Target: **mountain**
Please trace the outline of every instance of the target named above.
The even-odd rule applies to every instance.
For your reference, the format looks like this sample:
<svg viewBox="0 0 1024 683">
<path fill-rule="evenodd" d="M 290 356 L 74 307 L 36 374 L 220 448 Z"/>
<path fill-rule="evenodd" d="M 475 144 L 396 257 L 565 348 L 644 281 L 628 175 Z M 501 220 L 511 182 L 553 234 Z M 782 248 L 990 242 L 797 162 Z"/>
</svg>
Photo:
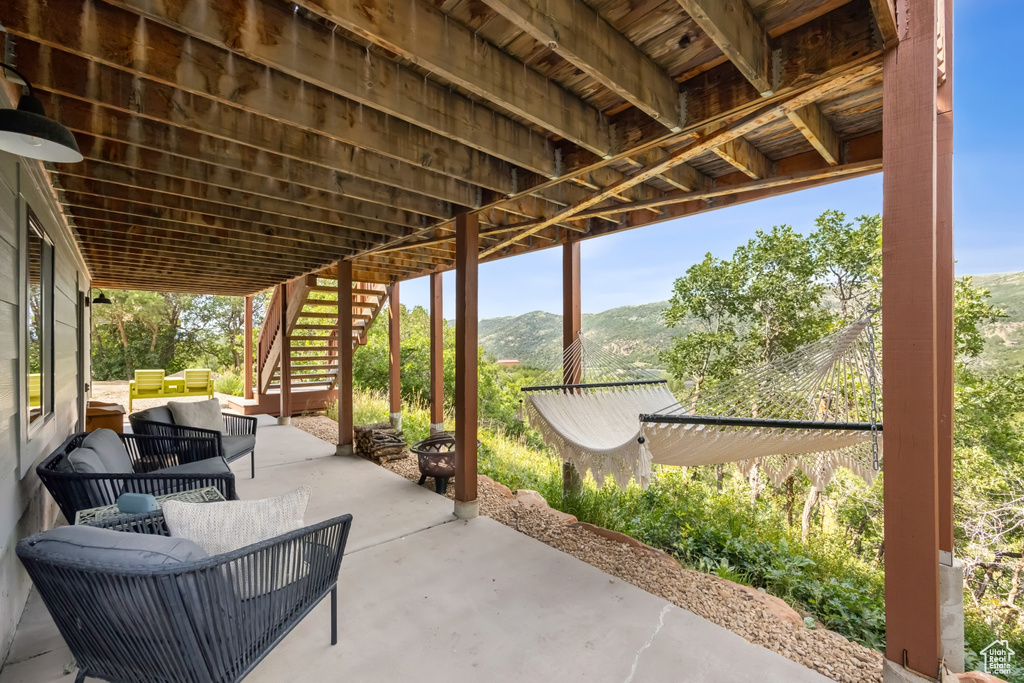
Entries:
<svg viewBox="0 0 1024 683">
<path fill-rule="evenodd" d="M 583 314 L 583 330 L 589 340 L 596 342 L 607 352 L 623 356 L 623 364 L 641 363 L 661 368 L 657 353 L 669 347 L 673 337 L 688 333 L 690 328 L 685 324 L 673 329 L 665 327 L 662 316 L 669 303 L 658 302 L 615 308 L 596 314 Z M 480 342 L 487 353 L 499 359 L 516 359 L 525 365 L 542 368 L 554 366 L 560 360 L 561 348 L 562 320 L 560 315 L 538 311 L 521 315 L 480 320 L 479 333 Z M 976 364 L 982 368 L 1013 370 L 1024 364 L 1024 272 L 974 276 L 974 285 L 988 288 L 992 295 L 992 303 L 1004 309 L 1009 317 L 982 327 L 987 339 L 986 348 Z"/>
<path fill-rule="evenodd" d="M 640 363 L 659 367 L 658 352 L 669 347 L 673 336 L 687 333 L 686 325 L 669 330 L 665 325 L 662 316 L 668 302 L 651 303 L 621 307 L 595 314 L 583 314 L 582 319 L 583 332 L 589 340 L 597 343 L 607 352 L 623 357 L 623 364 Z M 479 339 L 486 352 L 499 359 L 514 359 L 533 367 L 549 367 L 557 363 L 561 356 L 562 316 L 540 311 L 534 311 L 523 315 L 484 319 L 479 323 Z"/>
<path fill-rule="evenodd" d="M 997 322 L 986 324 L 982 329 L 987 339 L 984 351 L 977 361 L 979 367 L 1011 371 L 1020 368 L 1024 363 L 1024 272 L 1016 272 L 988 275 L 974 276 L 973 285 L 988 288 L 992 294 L 991 302 L 1005 310 L 1007 317 Z"/>
</svg>

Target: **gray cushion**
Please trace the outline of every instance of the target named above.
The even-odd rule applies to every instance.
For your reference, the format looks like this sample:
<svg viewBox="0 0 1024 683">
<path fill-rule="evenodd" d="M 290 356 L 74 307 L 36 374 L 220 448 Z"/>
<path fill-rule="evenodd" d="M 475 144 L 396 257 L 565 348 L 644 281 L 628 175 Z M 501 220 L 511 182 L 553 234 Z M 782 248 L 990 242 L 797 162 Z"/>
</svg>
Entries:
<svg viewBox="0 0 1024 683">
<path fill-rule="evenodd" d="M 231 471 L 224 458 L 218 457 L 213 457 L 202 460 L 161 469 L 154 472 L 154 474 L 217 474 L 230 473 Z"/>
<path fill-rule="evenodd" d="M 222 443 L 225 457 L 229 462 L 255 449 L 256 440 L 255 435 L 249 434 L 222 437 Z"/>
<path fill-rule="evenodd" d="M 122 532 L 85 526 L 63 526 L 37 535 L 30 540 L 30 544 L 38 551 L 44 552 L 55 559 L 76 562 L 86 561 L 111 565 L 140 566 L 161 566 L 199 560 L 209 556 L 195 543 L 186 539 L 146 534 Z"/>
<path fill-rule="evenodd" d="M 70 453 L 68 459 L 76 473 L 116 473 L 121 474 L 133 472 L 132 462 L 122 442 L 116 433 L 108 429 L 99 429 L 86 436 L 81 446 Z"/>
<path fill-rule="evenodd" d="M 211 430 L 224 433 L 225 427 L 219 401 L 215 399 L 195 402 L 186 402 L 170 401 L 167 406 L 173 416 L 175 424 Z"/>
<path fill-rule="evenodd" d="M 130 417 L 140 420 L 144 420 L 149 421 L 166 424 L 174 424 L 174 419 L 170 410 L 165 406 L 158 406 L 133 413 Z"/>
</svg>

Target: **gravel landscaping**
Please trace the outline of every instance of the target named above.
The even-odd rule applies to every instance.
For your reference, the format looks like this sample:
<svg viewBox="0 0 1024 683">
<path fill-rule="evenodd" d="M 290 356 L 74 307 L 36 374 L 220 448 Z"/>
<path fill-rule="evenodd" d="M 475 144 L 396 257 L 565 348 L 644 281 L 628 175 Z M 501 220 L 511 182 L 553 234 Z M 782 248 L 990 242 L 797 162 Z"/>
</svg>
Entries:
<svg viewBox="0 0 1024 683">
<path fill-rule="evenodd" d="M 481 513 L 730 630 L 751 642 L 765 647 L 837 681 L 875 683 L 882 681 L 882 655 L 828 630 L 804 626 L 799 615 L 779 599 L 710 575 L 686 569 L 668 555 L 620 534 L 578 523 L 572 516 L 548 508 L 539 495 L 532 492 L 512 492 L 502 485 L 481 476 L 479 490 Z M 294 418 L 291 424 L 328 442 L 337 443 L 337 423 L 323 416 Z M 420 477 L 415 456 L 389 462 L 384 467 L 414 482 Z M 423 487 L 434 490 L 434 481 L 429 478 Z M 454 487 L 450 484 L 446 496 L 452 499 Z"/>
</svg>

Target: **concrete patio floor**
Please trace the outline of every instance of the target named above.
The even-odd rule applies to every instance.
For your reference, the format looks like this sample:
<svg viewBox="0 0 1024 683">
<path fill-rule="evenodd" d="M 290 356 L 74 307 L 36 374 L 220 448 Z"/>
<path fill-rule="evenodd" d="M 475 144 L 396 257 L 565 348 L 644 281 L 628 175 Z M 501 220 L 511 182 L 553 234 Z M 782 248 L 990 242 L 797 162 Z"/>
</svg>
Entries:
<svg viewBox="0 0 1024 683">
<path fill-rule="evenodd" d="M 355 517 L 339 580 L 339 644 L 329 645 L 329 601 L 322 602 L 246 680 L 271 683 L 300 678 L 313 681 L 589 681 L 823 682 L 826 678 L 695 615 L 486 517 L 463 522 L 454 518 L 450 501 L 360 458 L 334 456 L 334 446 L 293 427 L 279 427 L 271 418 L 261 418 L 258 435 L 256 479 L 250 479 L 248 459 L 235 462 L 239 495 L 244 498 L 267 497 L 306 483 L 314 489 L 306 520 L 311 523 L 349 511 Z M 34 593 L 25 611 L 0 683 L 51 683 L 71 681 L 63 671 L 72 658 L 40 600 Z"/>
</svg>

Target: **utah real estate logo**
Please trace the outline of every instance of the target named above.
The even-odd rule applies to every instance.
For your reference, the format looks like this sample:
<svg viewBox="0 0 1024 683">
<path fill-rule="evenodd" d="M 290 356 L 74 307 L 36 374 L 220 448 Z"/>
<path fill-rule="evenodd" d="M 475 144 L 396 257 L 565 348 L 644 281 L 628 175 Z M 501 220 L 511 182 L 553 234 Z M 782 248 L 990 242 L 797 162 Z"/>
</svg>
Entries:
<svg viewBox="0 0 1024 683">
<path fill-rule="evenodd" d="M 996 640 L 989 644 L 986 648 L 981 651 L 985 661 L 984 668 L 986 673 L 997 675 L 1007 675 L 1011 673 L 1011 662 L 1015 653 L 1009 646 L 1007 640 Z"/>
</svg>

